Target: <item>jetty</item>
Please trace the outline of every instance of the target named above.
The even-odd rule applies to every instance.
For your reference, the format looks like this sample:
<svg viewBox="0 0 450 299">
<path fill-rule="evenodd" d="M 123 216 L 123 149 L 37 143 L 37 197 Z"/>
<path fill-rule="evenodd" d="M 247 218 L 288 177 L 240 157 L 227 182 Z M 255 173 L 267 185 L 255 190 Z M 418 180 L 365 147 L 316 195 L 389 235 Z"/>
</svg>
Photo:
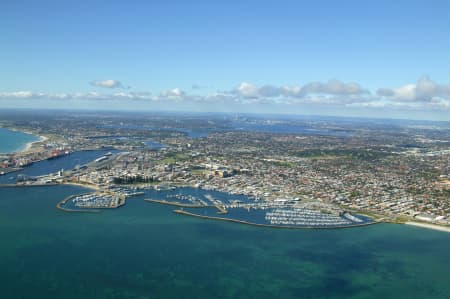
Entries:
<svg viewBox="0 0 450 299">
<path fill-rule="evenodd" d="M 204 197 L 210 201 L 214 207 L 218 209 L 219 210 L 218 214 L 227 214 L 228 212 L 224 205 L 223 205 L 222 201 L 219 200 L 214 198 L 211 194 L 205 194 Z"/>
</svg>

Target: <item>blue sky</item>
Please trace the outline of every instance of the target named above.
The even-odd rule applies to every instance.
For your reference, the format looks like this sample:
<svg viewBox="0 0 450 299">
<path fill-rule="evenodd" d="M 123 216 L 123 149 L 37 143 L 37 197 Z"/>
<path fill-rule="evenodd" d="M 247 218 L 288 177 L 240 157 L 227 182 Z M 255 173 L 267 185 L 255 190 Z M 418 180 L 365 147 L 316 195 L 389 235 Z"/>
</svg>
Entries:
<svg viewBox="0 0 450 299">
<path fill-rule="evenodd" d="M 0 107 L 102 108 L 151 110 L 166 109 L 202 111 L 240 111 L 401 117 L 450 120 L 450 1 L 205 1 L 17 1 L 3 1 L 0 11 Z"/>
</svg>

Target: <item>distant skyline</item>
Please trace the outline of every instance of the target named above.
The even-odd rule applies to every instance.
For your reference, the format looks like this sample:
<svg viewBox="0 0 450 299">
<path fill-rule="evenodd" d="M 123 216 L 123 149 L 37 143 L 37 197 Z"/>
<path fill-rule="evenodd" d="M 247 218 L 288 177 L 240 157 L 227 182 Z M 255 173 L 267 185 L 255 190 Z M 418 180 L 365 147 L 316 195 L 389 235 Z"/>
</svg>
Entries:
<svg viewBox="0 0 450 299">
<path fill-rule="evenodd" d="M 251 112 L 421 119 L 450 121 L 450 1 L 168 1 L 44 1 L 7 1 L 0 10 L 0 108 L 48 108 L 133 110 L 144 111 L 167 110 L 203 112 Z"/>
</svg>

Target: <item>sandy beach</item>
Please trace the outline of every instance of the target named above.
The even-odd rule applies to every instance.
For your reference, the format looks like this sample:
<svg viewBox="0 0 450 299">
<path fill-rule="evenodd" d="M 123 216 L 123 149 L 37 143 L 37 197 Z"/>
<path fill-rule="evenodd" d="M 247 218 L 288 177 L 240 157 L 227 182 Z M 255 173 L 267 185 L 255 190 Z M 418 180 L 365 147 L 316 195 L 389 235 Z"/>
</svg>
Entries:
<svg viewBox="0 0 450 299">
<path fill-rule="evenodd" d="M 410 225 L 426 228 L 435 230 L 442 231 L 450 233 L 450 227 L 448 227 L 432 224 L 417 222 L 405 222 L 405 224 Z"/>
<path fill-rule="evenodd" d="M 63 182 L 62 185 L 69 185 L 81 187 L 88 189 L 99 191 L 104 191 L 103 189 L 98 186 L 97 186 L 93 184 L 88 184 L 73 182 Z"/>
<path fill-rule="evenodd" d="M 16 151 L 19 152 L 26 152 L 30 150 L 33 146 L 34 144 L 44 142 L 49 139 L 47 138 L 49 137 L 39 135 L 39 140 L 26 143 L 24 147 L 20 150 Z M 31 133 L 25 132 L 25 133 L 29 134 L 33 134 Z"/>
<path fill-rule="evenodd" d="M 0 128 L 8 131 L 21 133 L 33 136 L 38 138 L 38 140 L 31 141 L 26 143 L 21 146 L 14 149 L 8 149 L 8 150 L 4 152 L 0 152 L 0 154 L 11 154 L 26 153 L 30 152 L 33 147 L 35 144 L 44 142 L 49 139 L 48 137 L 40 135 L 38 135 L 32 132 L 24 130 L 18 130 L 17 128 L 1 127 Z"/>
</svg>

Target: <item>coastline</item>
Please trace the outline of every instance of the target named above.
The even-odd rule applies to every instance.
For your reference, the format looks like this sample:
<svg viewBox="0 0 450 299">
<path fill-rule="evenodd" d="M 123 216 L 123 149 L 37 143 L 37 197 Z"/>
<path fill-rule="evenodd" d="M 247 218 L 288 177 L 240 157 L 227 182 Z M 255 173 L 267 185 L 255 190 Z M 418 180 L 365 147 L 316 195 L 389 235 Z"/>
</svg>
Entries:
<svg viewBox="0 0 450 299">
<path fill-rule="evenodd" d="M 91 184 L 86 184 L 74 182 L 63 181 L 65 182 L 60 183 L 60 185 L 67 185 L 80 187 L 88 189 L 95 191 L 104 191 L 101 188 L 95 185 Z"/>
<path fill-rule="evenodd" d="M 417 222 L 411 221 L 409 221 L 404 223 L 404 224 L 424 228 L 436 230 L 438 231 L 450 233 L 450 227 L 447 227 L 433 224 Z"/>
<path fill-rule="evenodd" d="M 24 133 L 39 137 L 39 140 L 33 141 L 27 143 L 19 149 L 13 152 L 14 153 L 21 153 L 30 151 L 34 144 L 44 142 L 49 139 L 48 137 L 40 135 L 35 135 L 31 133 L 27 132 L 22 132 Z"/>
<path fill-rule="evenodd" d="M 50 138 L 47 137 L 42 135 L 38 135 L 33 133 L 29 131 L 22 131 L 15 128 L 1 127 L 0 128 L 1 128 L 5 130 L 10 130 L 8 131 L 20 133 L 32 136 L 38 139 L 36 140 L 30 141 L 26 143 L 21 145 L 17 148 L 9 151 L 7 152 L 0 152 L 0 154 L 12 154 L 25 153 L 31 150 L 33 146 L 37 143 L 44 142 Z"/>
</svg>

